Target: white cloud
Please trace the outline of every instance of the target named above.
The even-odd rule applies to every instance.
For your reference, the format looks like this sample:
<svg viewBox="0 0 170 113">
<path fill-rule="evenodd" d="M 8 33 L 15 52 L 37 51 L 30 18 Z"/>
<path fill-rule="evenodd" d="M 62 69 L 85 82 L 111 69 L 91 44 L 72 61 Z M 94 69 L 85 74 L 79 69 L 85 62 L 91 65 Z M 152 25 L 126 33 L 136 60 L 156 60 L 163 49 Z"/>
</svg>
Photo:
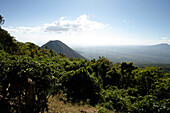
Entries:
<svg viewBox="0 0 170 113">
<path fill-rule="evenodd" d="M 77 18 L 78 19 L 71 21 L 73 20 L 66 20 L 66 18 L 65 17 L 61 17 L 58 21 L 56 21 L 53 23 L 48 24 L 44 24 L 44 26 L 42 27 L 38 26 L 34 27 L 16 27 L 16 28 L 12 26 L 11 26 L 8 28 L 3 28 L 5 29 L 12 32 L 17 32 L 21 33 L 30 32 L 37 32 L 41 31 L 48 32 L 53 32 L 57 34 L 66 33 L 78 32 L 89 31 L 98 29 L 102 29 L 106 26 L 102 23 L 96 22 L 97 21 L 92 21 L 88 19 L 87 15 L 82 15 Z"/>
<path fill-rule="evenodd" d="M 42 28 L 38 26 L 34 27 L 19 27 L 13 28 L 15 27 L 11 26 L 8 28 L 3 28 L 6 30 L 10 32 L 15 32 L 22 33 L 31 32 L 35 32 L 42 31 Z"/>
<path fill-rule="evenodd" d="M 81 15 L 81 16 L 77 18 L 77 19 L 73 21 L 69 20 L 67 20 L 64 18 L 63 17 L 58 20 L 60 21 L 57 21 L 51 24 L 45 24 L 44 27 L 44 31 L 49 32 L 61 33 L 66 32 L 72 33 L 73 32 L 79 32 L 93 30 L 98 29 L 102 29 L 106 26 L 104 24 L 94 21 L 88 20 L 87 15 Z"/>
<path fill-rule="evenodd" d="M 169 38 L 167 37 L 161 37 L 162 40 L 167 40 Z"/>
</svg>

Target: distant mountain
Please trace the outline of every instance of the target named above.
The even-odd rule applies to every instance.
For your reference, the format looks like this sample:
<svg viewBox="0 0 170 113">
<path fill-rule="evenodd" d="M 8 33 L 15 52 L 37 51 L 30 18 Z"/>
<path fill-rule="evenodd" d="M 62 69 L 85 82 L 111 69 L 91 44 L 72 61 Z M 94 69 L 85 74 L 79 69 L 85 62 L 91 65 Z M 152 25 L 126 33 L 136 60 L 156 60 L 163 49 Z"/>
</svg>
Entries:
<svg viewBox="0 0 170 113">
<path fill-rule="evenodd" d="M 74 49 L 90 60 L 93 59 L 97 59 L 100 57 L 98 56 L 103 56 L 107 58 L 113 62 L 115 63 L 118 62 L 124 62 L 122 61 L 129 62 L 133 62 L 136 64 L 170 64 L 170 45 L 166 44 L 167 43 L 162 43 L 162 44 L 142 46 L 105 46 L 87 47 L 78 47 L 74 48 Z"/>
<path fill-rule="evenodd" d="M 162 49 L 170 49 L 170 45 L 169 45 L 166 43 L 163 43 L 159 44 L 151 46 L 153 48 L 161 50 Z"/>
<path fill-rule="evenodd" d="M 61 53 L 67 56 L 68 57 L 81 58 L 86 59 L 86 58 L 82 56 L 72 49 L 62 42 L 58 40 L 54 40 L 56 41 L 50 41 L 43 45 L 41 48 L 45 48 L 45 46 L 48 46 L 49 49 L 51 49 L 55 50 L 58 54 Z"/>
<path fill-rule="evenodd" d="M 162 44 L 152 45 L 154 46 L 150 46 L 144 51 L 149 51 L 155 54 L 158 54 L 163 56 L 168 55 L 166 56 L 170 57 L 169 54 L 170 56 L 170 45 L 169 45 L 166 43 L 160 43 Z"/>
<path fill-rule="evenodd" d="M 163 43 L 159 44 L 153 46 L 162 47 L 170 47 L 170 45 L 169 45 L 166 43 Z"/>
</svg>

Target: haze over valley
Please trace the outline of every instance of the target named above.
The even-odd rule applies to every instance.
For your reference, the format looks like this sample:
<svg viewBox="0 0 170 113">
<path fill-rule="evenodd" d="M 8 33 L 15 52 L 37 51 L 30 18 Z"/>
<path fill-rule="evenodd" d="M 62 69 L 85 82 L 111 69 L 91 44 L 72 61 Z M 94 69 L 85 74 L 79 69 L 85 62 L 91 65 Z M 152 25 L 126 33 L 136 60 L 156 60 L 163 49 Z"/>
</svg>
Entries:
<svg viewBox="0 0 170 113">
<path fill-rule="evenodd" d="M 52 40 L 43 45 L 42 48 L 45 48 L 46 45 L 49 49 L 51 49 L 55 50 L 58 54 L 63 54 L 67 57 L 81 58 L 89 60 L 96 59 L 96 60 L 100 58 L 98 57 L 105 57 L 115 63 L 122 62 L 132 62 L 137 65 L 146 64 L 166 64 L 170 64 L 170 45 L 163 43 L 155 45 L 147 45 L 143 46 L 139 45 L 123 46 L 83 46 L 76 46 L 70 47 L 62 42 L 58 40 Z"/>
<path fill-rule="evenodd" d="M 81 47 L 73 47 L 74 51 L 75 50 L 80 54 L 88 59 L 98 59 L 100 55 L 101 57 L 103 56 L 114 62 L 114 63 L 119 62 L 125 61 L 128 62 L 133 62 L 136 64 L 170 64 L 170 45 L 163 43 L 161 44 L 156 45 L 138 46 L 105 46 Z"/>
</svg>

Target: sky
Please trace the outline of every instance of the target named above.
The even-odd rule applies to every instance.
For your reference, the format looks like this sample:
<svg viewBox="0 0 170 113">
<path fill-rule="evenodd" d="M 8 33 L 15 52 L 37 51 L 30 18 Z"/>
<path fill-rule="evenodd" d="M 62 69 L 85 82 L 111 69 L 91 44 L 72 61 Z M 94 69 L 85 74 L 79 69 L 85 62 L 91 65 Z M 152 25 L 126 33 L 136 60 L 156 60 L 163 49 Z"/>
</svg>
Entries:
<svg viewBox="0 0 170 113">
<path fill-rule="evenodd" d="M 0 0 L 0 14 L 4 17 L 5 21 L 4 25 L 1 27 L 6 30 L 19 41 L 24 42 L 32 42 L 40 46 L 41 46 L 51 40 L 60 40 L 67 44 L 71 46 L 100 46 L 123 45 L 152 45 L 162 43 L 166 43 L 170 44 L 170 0 Z"/>
</svg>

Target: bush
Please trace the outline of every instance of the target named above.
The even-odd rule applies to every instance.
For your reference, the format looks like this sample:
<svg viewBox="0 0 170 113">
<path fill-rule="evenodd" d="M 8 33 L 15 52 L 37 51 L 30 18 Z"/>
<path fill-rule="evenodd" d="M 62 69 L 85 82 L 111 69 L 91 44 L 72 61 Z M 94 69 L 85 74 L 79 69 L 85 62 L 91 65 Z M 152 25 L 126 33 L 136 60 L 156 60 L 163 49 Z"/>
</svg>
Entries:
<svg viewBox="0 0 170 113">
<path fill-rule="evenodd" d="M 8 108 L 8 112 L 38 112 L 46 110 L 48 111 L 47 102 L 48 96 L 50 91 L 55 84 L 56 81 L 54 76 L 54 72 L 50 65 L 49 64 L 45 64 L 42 62 L 38 62 L 31 58 L 26 56 L 11 56 L 7 54 L 6 53 L 6 57 L 1 55 L 5 53 L 1 53 L 0 56 L 1 56 L 0 67 L 0 84 L 1 88 L 0 92 L 1 96 L 1 100 L 7 100 L 5 101 L 1 101 L 1 104 L 5 104 Z"/>
</svg>

